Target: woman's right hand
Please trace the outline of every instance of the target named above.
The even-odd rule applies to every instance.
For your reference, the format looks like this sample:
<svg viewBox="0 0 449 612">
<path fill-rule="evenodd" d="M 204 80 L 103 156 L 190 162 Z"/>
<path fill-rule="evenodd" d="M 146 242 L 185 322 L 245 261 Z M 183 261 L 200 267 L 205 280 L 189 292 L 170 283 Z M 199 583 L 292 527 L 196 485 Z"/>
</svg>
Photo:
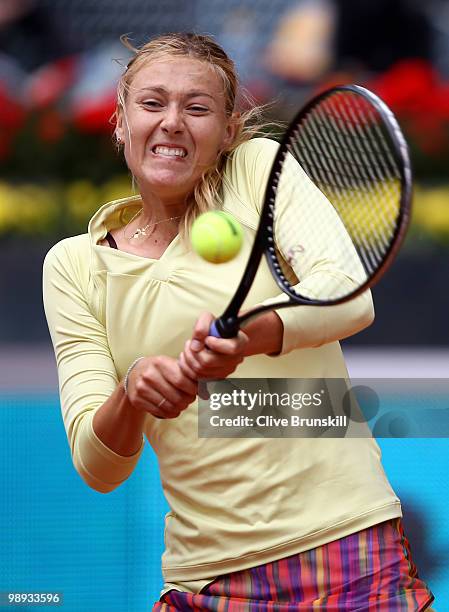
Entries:
<svg viewBox="0 0 449 612">
<path fill-rule="evenodd" d="M 164 419 L 169 418 L 175 418 L 191 403 L 195 400 L 198 392 L 198 384 L 183 373 L 177 361 L 170 357 L 162 356 L 146 357 L 139 360 L 128 375 L 127 394 L 130 403 L 138 410 L 149 413 L 158 418 Z"/>
</svg>

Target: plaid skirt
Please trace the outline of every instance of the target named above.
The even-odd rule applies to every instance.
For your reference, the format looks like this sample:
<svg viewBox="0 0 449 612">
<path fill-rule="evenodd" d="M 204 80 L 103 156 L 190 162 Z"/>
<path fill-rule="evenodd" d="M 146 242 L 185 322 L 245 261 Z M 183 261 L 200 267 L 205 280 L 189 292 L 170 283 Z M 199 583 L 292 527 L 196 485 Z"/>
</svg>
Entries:
<svg viewBox="0 0 449 612">
<path fill-rule="evenodd" d="M 198 594 L 193 594 L 172 590 L 167 593 L 153 606 L 153 612 L 197 611 L 206 612 L 291 612 L 295 611 L 348 612 L 416 612 L 428 609 L 434 598 L 427 586 L 418 576 L 416 567 L 412 561 L 408 541 L 403 531 L 401 519 L 392 519 L 314 549 L 256 567 L 231 573 L 217 578 Z"/>
</svg>

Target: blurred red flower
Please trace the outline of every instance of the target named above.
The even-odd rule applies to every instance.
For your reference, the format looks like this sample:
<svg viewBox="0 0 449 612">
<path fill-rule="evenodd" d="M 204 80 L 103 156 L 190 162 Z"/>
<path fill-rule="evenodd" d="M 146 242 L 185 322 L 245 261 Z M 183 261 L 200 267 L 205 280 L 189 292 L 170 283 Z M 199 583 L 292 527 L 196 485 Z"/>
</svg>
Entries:
<svg viewBox="0 0 449 612">
<path fill-rule="evenodd" d="M 11 97 L 7 90 L 6 86 L 0 82 L 0 127 L 9 131 L 17 131 L 22 125 L 25 118 L 25 111 L 22 105 Z"/>
<path fill-rule="evenodd" d="M 418 146 L 426 153 L 432 155 L 440 154 L 445 148 L 449 147 L 449 84 L 442 82 L 436 70 L 426 60 L 414 59 L 400 61 L 386 72 L 378 76 L 368 83 L 367 87 L 377 93 L 396 114 L 400 122 L 404 124 L 410 136 L 415 139 Z"/>
<path fill-rule="evenodd" d="M 26 114 L 22 105 L 17 101 L 12 98 L 4 84 L 0 82 L 0 159 L 4 159 L 8 157 L 13 137 L 20 129 L 24 123 Z"/>
<path fill-rule="evenodd" d="M 38 108 L 47 107 L 63 97 L 74 83 L 76 78 L 77 73 L 78 61 L 77 57 L 67 57 L 42 67 L 32 74 L 25 86 L 25 93 L 27 101 L 30 107 Z"/>
<path fill-rule="evenodd" d="M 77 102 L 72 109 L 72 118 L 75 126 L 81 131 L 89 133 L 112 133 L 111 118 L 115 110 L 116 104 L 116 96 L 115 90 L 106 92 L 99 96 L 89 99 L 85 99 L 81 102 Z"/>
</svg>

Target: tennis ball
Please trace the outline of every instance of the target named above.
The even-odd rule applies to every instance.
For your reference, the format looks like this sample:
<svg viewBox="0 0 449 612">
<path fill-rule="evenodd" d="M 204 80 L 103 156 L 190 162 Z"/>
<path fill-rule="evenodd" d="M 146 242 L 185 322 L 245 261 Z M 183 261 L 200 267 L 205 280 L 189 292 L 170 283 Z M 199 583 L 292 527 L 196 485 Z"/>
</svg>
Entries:
<svg viewBox="0 0 449 612">
<path fill-rule="evenodd" d="M 229 261 L 237 255 L 241 247 L 243 238 L 243 232 L 241 227 L 237 220 L 229 214 L 222 211 L 210 211 L 199 216 L 192 225 L 191 234 L 191 241 L 193 249 L 203 258 L 212 263 L 223 263 Z"/>
</svg>

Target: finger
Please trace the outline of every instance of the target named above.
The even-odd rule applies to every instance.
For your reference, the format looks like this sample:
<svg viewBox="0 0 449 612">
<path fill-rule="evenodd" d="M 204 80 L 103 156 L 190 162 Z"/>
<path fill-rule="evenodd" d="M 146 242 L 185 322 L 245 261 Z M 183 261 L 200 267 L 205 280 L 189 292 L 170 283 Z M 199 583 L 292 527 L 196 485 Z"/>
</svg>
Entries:
<svg viewBox="0 0 449 612">
<path fill-rule="evenodd" d="M 195 374 L 198 380 L 207 380 L 205 381 L 222 379 L 227 377 L 234 372 L 238 365 L 243 361 L 243 355 L 233 356 L 221 355 L 214 353 L 210 356 L 208 355 L 204 358 L 211 361 L 202 365 L 195 366 Z"/>
<path fill-rule="evenodd" d="M 184 352 L 183 352 L 178 359 L 178 362 L 183 373 L 187 375 L 188 377 L 193 379 L 197 382 L 198 377 L 196 373 L 192 369 L 188 367 L 186 362 Z M 207 387 L 207 383 L 204 381 L 198 380 L 197 390 L 197 394 L 201 399 L 205 400 L 209 400 L 209 393 Z"/>
<path fill-rule="evenodd" d="M 181 407 L 176 407 L 171 404 L 166 398 L 162 398 L 157 404 L 150 407 L 149 412 L 154 416 L 158 418 L 163 419 L 176 418 L 182 411 Z"/>
<path fill-rule="evenodd" d="M 199 380 L 209 378 L 208 370 L 198 360 L 192 359 L 188 357 L 183 352 L 182 364 L 183 362 L 184 373 L 198 382 Z"/>
<path fill-rule="evenodd" d="M 206 380 L 217 380 L 226 378 L 234 372 L 243 359 L 239 359 L 227 364 L 220 364 L 215 367 L 208 368 L 206 372 L 200 374 L 201 379 Z"/>
<path fill-rule="evenodd" d="M 209 333 L 210 328 L 214 318 L 212 314 L 208 312 L 204 312 L 200 314 L 200 315 L 196 323 L 192 334 L 191 341 L 191 347 L 193 351 L 198 351 L 202 350 L 204 346 L 204 342 Z"/>
<path fill-rule="evenodd" d="M 243 349 L 227 354 L 205 349 L 198 353 L 194 353 L 190 350 L 189 341 L 187 341 L 183 354 L 183 359 L 187 367 L 194 372 L 196 377 L 201 378 L 210 378 L 223 370 L 233 370 L 243 359 Z"/>
<path fill-rule="evenodd" d="M 138 407 L 150 413 L 161 417 L 164 414 L 169 415 L 175 411 L 180 409 L 181 403 L 177 397 L 175 402 L 172 397 L 170 400 L 155 388 L 139 390 L 139 392 L 134 403 Z"/>
<path fill-rule="evenodd" d="M 191 342 L 192 341 L 188 340 L 185 345 L 184 350 L 182 354 L 183 356 L 183 361 L 189 369 L 193 371 L 196 377 L 197 377 L 199 370 L 203 367 L 201 362 L 200 357 L 204 351 L 204 348 L 201 352 L 194 353 L 191 348 Z"/>
<path fill-rule="evenodd" d="M 177 388 L 158 371 L 152 372 L 150 377 L 145 373 L 142 374 L 141 378 L 136 385 L 136 389 L 139 397 L 143 401 L 156 407 L 164 400 L 166 406 L 166 410 L 170 411 L 175 407 L 186 404 L 186 395 L 192 396 L 192 393 L 188 394 Z"/>
<path fill-rule="evenodd" d="M 242 353 L 249 341 L 248 336 L 240 330 L 237 337 L 228 339 L 218 338 L 212 336 L 208 336 L 205 342 L 205 346 L 210 350 L 223 355 L 234 355 Z"/>
<path fill-rule="evenodd" d="M 196 396 L 197 392 L 197 382 L 195 376 L 189 376 L 182 372 L 179 362 L 171 358 L 165 358 L 157 362 L 157 366 L 166 382 L 172 387 L 177 390 L 182 394 L 184 394 Z"/>
<path fill-rule="evenodd" d="M 196 372 L 187 364 L 186 359 L 184 352 L 179 356 L 178 361 L 179 365 L 183 374 L 192 380 L 196 381 L 197 377 Z"/>
<path fill-rule="evenodd" d="M 128 396 L 134 406 L 159 418 L 173 418 L 193 402 L 197 394 L 197 381 L 188 378 L 182 373 L 178 364 L 174 359 L 164 356 L 159 356 L 142 363 L 140 368 L 133 377 L 132 383 L 128 390 Z"/>
<path fill-rule="evenodd" d="M 203 350 L 198 353 L 194 353 L 187 348 L 183 353 L 183 359 L 186 365 L 193 374 L 197 380 L 202 379 L 210 379 L 216 376 L 216 372 L 220 373 L 223 369 L 227 370 L 235 368 L 235 365 L 230 366 L 227 362 L 234 364 L 236 360 L 241 361 L 242 357 L 232 355 L 232 356 L 220 354 L 207 350 Z"/>
<path fill-rule="evenodd" d="M 166 397 L 161 396 L 159 393 L 155 392 L 153 398 L 158 398 L 150 401 L 142 403 L 142 408 L 158 418 L 175 418 L 191 404 L 196 399 L 196 395 L 183 394 L 183 400 L 175 402 Z"/>
<path fill-rule="evenodd" d="M 179 416 L 196 398 L 196 396 L 186 396 L 184 403 L 174 405 L 164 398 L 159 402 L 157 406 L 153 406 L 150 411 L 152 415 L 158 418 L 175 418 Z"/>
</svg>

